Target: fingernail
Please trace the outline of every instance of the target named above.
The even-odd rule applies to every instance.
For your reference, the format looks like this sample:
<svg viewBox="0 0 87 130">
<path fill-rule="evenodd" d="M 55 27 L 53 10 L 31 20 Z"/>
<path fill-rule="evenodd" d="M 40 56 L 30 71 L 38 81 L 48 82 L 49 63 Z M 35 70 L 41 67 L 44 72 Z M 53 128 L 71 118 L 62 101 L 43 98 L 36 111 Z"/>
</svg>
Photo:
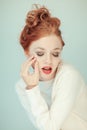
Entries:
<svg viewBox="0 0 87 130">
<path fill-rule="evenodd" d="M 33 56 L 28 57 L 28 59 L 31 59 L 35 56 L 31 55 Z"/>
</svg>

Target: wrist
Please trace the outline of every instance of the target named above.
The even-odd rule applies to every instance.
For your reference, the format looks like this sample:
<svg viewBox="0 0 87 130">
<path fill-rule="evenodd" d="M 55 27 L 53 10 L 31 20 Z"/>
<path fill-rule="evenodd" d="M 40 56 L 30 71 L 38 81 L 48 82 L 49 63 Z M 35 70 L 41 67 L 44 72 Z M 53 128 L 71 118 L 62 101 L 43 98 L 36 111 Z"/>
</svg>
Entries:
<svg viewBox="0 0 87 130">
<path fill-rule="evenodd" d="M 26 90 L 32 89 L 33 88 L 37 86 L 38 85 L 29 85 L 31 86 L 26 86 Z"/>
</svg>

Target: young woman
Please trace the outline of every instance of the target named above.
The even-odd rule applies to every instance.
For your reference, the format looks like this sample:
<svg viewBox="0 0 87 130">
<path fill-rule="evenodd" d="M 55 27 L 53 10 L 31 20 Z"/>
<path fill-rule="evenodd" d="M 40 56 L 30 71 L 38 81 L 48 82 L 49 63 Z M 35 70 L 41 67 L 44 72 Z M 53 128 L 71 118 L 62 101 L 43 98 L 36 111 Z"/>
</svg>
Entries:
<svg viewBox="0 0 87 130">
<path fill-rule="evenodd" d="M 22 65 L 21 70 L 21 78 L 19 82 L 17 83 L 16 88 L 18 95 L 23 106 L 28 113 L 30 119 L 35 126 L 36 126 L 37 130 L 87 130 L 87 88 L 85 84 L 83 79 L 80 74 L 73 66 L 63 62 L 61 58 L 61 54 L 64 44 L 59 27 L 60 27 L 60 21 L 58 18 L 52 17 L 47 8 L 43 7 L 38 8 L 38 6 L 36 9 L 32 10 L 27 14 L 26 23 L 20 37 L 20 42 L 22 46 L 27 57 L 27 61 Z M 32 66 L 33 72 L 29 71 Z"/>
</svg>

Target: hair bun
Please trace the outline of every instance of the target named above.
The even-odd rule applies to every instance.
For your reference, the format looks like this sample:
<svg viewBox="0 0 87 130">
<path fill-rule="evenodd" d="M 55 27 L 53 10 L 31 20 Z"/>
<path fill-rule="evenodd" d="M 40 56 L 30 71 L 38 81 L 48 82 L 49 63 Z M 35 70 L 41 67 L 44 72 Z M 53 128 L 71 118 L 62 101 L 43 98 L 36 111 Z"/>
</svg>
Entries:
<svg viewBox="0 0 87 130">
<path fill-rule="evenodd" d="M 49 19 L 50 15 L 49 11 L 44 7 L 40 8 L 36 10 L 33 10 L 29 12 L 28 12 L 27 16 L 26 21 L 27 26 L 30 28 L 34 27 L 41 23 L 41 22 L 46 21 Z"/>
</svg>

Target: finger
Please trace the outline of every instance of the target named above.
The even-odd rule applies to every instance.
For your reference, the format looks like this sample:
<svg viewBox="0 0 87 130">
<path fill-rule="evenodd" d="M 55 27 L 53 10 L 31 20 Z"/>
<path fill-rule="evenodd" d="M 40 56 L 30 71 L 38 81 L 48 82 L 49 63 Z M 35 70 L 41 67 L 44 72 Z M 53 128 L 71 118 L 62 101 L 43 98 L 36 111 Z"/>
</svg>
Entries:
<svg viewBox="0 0 87 130">
<path fill-rule="evenodd" d="M 29 57 L 28 58 L 25 62 L 26 63 L 30 61 L 35 57 L 33 55 Z"/>
<path fill-rule="evenodd" d="M 37 60 L 35 63 L 35 74 L 38 75 L 39 75 L 39 65 Z"/>
<path fill-rule="evenodd" d="M 30 57 L 23 63 L 21 68 L 25 68 L 26 66 L 29 62 L 30 61 L 35 57 L 32 56 Z"/>
<path fill-rule="evenodd" d="M 29 69 L 35 61 L 37 59 L 33 58 L 32 60 L 24 64 L 22 69 L 25 73 L 29 72 Z"/>
<path fill-rule="evenodd" d="M 29 61 L 32 61 L 34 58 L 34 56 L 32 56 L 28 58 L 22 65 L 23 66 L 25 66 L 30 63 L 30 66 L 32 62 Z"/>
</svg>

